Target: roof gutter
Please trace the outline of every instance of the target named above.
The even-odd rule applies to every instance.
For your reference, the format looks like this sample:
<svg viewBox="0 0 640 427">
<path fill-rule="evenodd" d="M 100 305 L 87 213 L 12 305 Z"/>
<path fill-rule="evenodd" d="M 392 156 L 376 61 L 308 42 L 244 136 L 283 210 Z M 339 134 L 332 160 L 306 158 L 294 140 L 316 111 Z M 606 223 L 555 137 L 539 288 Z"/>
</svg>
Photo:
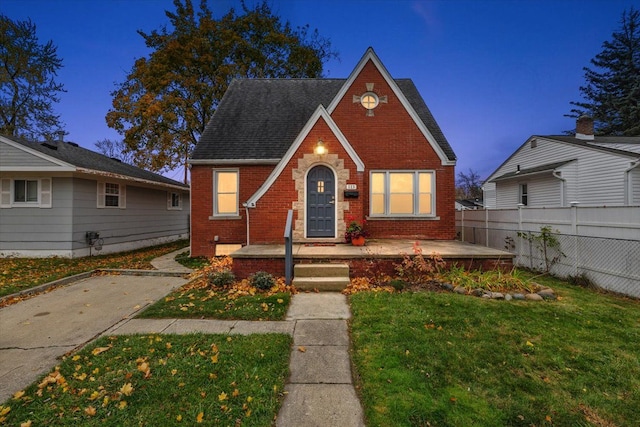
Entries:
<svg viewBox="0 0 640 427">
<path fill-rule="evenodd" d="M 189 191 L 189 187 L 185 185 L 185 186 L 176 185 L 172 184 L 132 177 L 131 176 L 113 173 L 102 171 L 95 170 L 82 168 L 77 168 L 76 172 L 100 176 L 107 178 L 117 179 L 137 182 L 143 184 L 155 186 L 160 186 L 179 190 L 184 191 Z"/>
</svg>

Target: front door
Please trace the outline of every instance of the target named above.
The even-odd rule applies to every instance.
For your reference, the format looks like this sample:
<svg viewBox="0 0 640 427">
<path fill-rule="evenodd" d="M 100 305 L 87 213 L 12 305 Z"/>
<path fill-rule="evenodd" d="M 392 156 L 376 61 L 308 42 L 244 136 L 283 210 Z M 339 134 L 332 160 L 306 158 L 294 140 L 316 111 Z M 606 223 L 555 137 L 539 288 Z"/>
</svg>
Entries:
<svg viewBox="0 0 640 427">
<path fill-rule="evenodd" d="M 306 199 L 307 209 L 307 237 L 335 237 L 335 177 L 333 171 L 329 168 L 325 166 L 315 166 L 309 172 L 307 176 L 307 195 Z"/>
</svg>

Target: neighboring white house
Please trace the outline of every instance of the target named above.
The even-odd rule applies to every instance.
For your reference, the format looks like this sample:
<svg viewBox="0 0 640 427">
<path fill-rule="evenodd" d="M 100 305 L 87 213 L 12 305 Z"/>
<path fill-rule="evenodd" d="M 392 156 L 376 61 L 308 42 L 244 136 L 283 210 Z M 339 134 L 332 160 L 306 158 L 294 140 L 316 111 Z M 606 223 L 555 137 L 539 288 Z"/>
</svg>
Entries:
<svg viewBox="0 0 640 427">
<path fill-rule="evenodd" d="M 69 142 L 55 141 L 40 143 L 0 136 L 0 257 L 45 257 L 49 256 L 72 257 L 113 252 L 137 248 L 189 237 L 190 192 L 188 186 L 160 175 L 123 163 Z"/>
<path fill-rule="evenodd" d="M 594 136 L 592 118 L 582 115 L 577 122 L 575 136 L 532 136 L 487 178 L 483 187 L 486 208 L 508 209 L 522 205 L 532 207 L 563 207 L 577 201 L 582 206 L 640 206 L 640 137 L 612 136 Z"/>
</svg>

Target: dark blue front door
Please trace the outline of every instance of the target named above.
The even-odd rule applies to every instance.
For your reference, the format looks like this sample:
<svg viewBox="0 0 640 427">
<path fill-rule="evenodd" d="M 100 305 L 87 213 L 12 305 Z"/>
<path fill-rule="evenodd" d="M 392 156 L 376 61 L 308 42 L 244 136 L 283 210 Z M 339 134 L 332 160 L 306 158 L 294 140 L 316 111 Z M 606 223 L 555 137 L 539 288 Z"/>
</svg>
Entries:
<svg viewBox="0 0 640 427">
<path fill-rule="evenodd" d="M 333 171 L 329 168 L 325 166 L 315 166 L 309 172 L 307 176 L 307 237 L 335 237 L 335 179 Z"/>
</svg>

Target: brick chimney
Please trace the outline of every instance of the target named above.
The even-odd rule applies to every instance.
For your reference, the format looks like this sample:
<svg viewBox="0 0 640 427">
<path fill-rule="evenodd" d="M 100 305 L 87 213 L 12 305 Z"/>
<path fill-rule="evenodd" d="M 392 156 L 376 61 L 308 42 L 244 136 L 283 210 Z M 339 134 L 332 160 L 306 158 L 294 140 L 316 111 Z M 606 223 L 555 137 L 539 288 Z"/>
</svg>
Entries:
<svg viewBox="0 0 640 427">
<path fill-rule="evenodd" d="M 594 121 L 590 116 L 586 115 L 581 115 L 576 121 L 576 132 L 575 136 L 577 139 L 588 140 L 594 140 Z"/>
</svg>

